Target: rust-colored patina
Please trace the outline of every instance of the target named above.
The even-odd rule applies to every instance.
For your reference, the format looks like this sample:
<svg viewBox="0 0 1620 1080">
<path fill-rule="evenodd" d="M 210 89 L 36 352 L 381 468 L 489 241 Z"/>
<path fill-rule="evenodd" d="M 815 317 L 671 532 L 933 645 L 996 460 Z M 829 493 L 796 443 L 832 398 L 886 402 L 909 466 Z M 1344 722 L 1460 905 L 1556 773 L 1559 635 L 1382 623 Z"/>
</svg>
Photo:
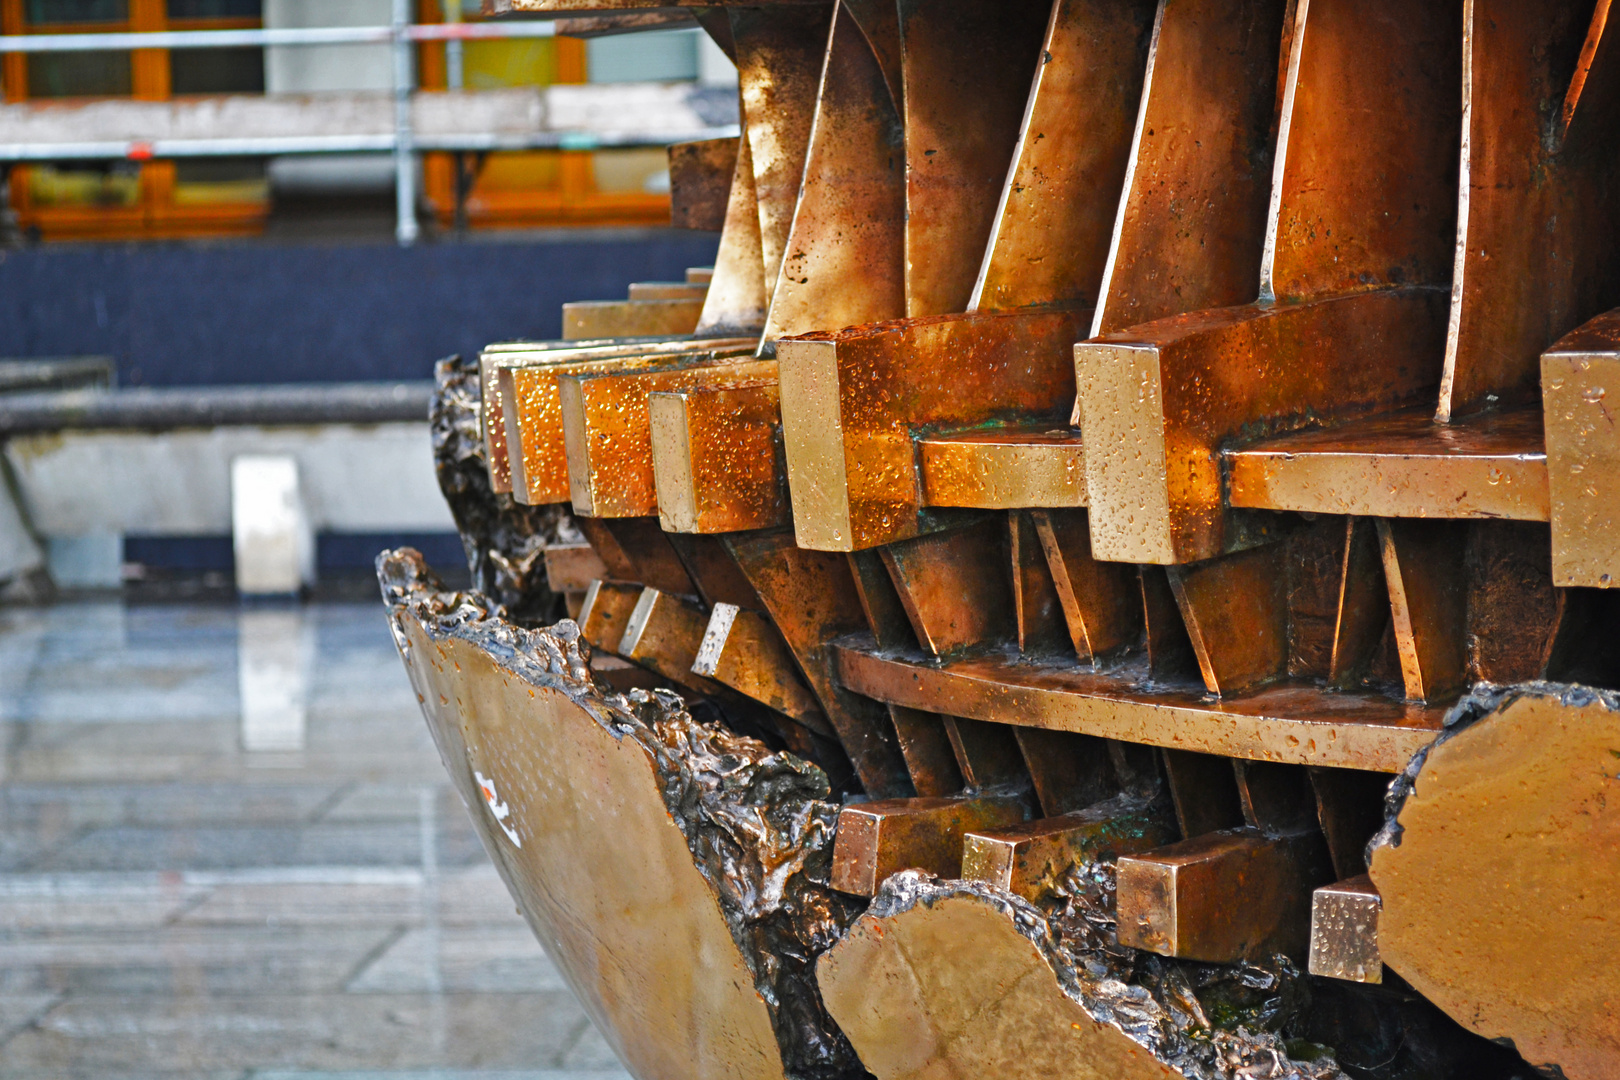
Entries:
<svg viewBox="0 0 1620 1080">
<path fill-rule="evenodd" d="M 772 528 L 788 524 L 786 470 L 781 449 L 779 397 L 775 380 L 747 384 L 652 392 L 648 398 L 652 463 L 660 523 L 669 532 L 711 534 Z"/>
</svg>

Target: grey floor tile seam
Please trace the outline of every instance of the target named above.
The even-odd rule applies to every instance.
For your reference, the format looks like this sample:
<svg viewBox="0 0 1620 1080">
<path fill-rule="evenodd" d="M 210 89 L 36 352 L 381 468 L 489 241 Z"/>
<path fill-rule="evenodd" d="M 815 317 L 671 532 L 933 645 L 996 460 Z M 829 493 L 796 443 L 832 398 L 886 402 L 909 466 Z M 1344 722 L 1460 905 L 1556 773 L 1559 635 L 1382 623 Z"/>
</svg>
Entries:
<svg viewBox="0 0 1620 1080">
<path fill-rule="evenodd" d="M 37 1029 L 49 1014 L 66 1002 L 69 996 L 67 991 L 56 993 L 53 999 L 36 1011 L 28 1019 L 4 1029 L 0 1029 L 0 1054 L 3 1054 L 6 1045 L 19 1035 L 30 1030 Z"/>
<path fill-rule="evenodd" d="M 312 825 L 322 822 L 325 817 L 348 796 L 361 787 L 359 780 L 352 779 L 337 785 L 331 793 L 309 812 L 304 820 L 306 824 Z"/>
<path fill-rule="evenodd" d="M 31 853 L 9 872 L 17 874 L 49 873 L 48 865 L 50 861 L 76 844 L 82 841 L 102 826 L 87 821 L 70 829 L 58 840 Z"/>
<path fill-rule="evenodd" d="M 588 1032 L 594 1029 L 592 1023 L 588 1017 L 580 1021 L 567 1039 L 564 1046 L 560 1048 L 554 1060 L 555 1067 L 559 1069 L 564 1068 L 564 1064 Z"/>
<path fill-rule="evenodd" d="M 339 990 L 344 993 L 352 993 L 351 987 L 363 976 L 367 969 L 376 963 L 409 932 L 410 927 L 403 925 L 395 925 L 381 940 L 363 955 L 340 983 Z"/>
</svg>

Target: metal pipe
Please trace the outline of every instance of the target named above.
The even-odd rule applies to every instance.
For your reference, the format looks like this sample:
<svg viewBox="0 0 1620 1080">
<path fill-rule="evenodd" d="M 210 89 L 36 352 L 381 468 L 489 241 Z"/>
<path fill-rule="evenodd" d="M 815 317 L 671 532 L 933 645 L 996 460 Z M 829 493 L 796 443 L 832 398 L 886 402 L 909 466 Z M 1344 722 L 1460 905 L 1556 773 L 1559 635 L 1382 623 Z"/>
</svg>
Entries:
<svg viewBox="0 0 1620 1080">
<path fill-rule="evenodd" d="M 464 41 L 459 37 L 445 41 L 446 71 L 446 87 L 451 90 L 459 90 L 464 88 Z M 462 0 L 443 0 L 441 5 L 445 24 L 459 26 L 462 22 Z"/>
<path fill-rule="evenodd" d="M 0 35 L 0 54 L 92 51 L 153 48 L 174 49 L 213 48 L 233 46 L 298 46 L 390 42 L 401 32 L 410 42 L 486 40 L 550 37 L 555 35 L 552 22 L 529 21 L 506 23 L 457 23 L 406 25 L 402 31 L 390 26 L 338 27 L 62 34 Z"/>
<path fill-rule="evenodd" d="M 419 237 L 419 227 L 416 217 L 416 191 L 412 134 L 411 94 L 414 82 L 413 43 L 407 33 L 410 23 L 411 0 L 392 0 L 392 19 L 394 63 L 396 204 L 396 240 L 402 246 L 411 246 Z"/>
</svg>

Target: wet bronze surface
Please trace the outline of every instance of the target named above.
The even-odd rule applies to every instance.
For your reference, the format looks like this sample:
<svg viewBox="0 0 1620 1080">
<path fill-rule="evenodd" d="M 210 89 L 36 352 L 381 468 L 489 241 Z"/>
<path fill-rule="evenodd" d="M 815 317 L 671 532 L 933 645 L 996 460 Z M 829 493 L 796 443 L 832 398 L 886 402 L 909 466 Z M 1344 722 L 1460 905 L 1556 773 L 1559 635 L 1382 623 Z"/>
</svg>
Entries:
<svg viewBox="0 0 1620 1080">
<path fill-rule="evenodd" d="M 664 336 L 690 334 L 696 329 L 703 307 L 702 299 L 678 299 L 568 302 L 563 305 L 562 326 L 564 340 L 574 340 L 640 336 Z"/>
<path fill-rule="evenodd" d="M 733 175 L 737 167 L 739 138 L 723 138 L 673 144 L 668 149 L 671 203 L 671 226 L 677 228 L 719 231 L 724 227 Z M 631 299 L 652 297 L 638 297 L 632 286 Z"/>
<path fill-rule="evenodd" d="M 694 674 L 711 678 L 822 733 L 833 736 L 817 701 L 802 680 L 791 652 L 770 620 L 757 612 L 745 610 L 729 603 L 715 604 L 691 668 Z"/>
<path fill-rule="evenodd" d="M 919 643 L 937 657 L 1006 640 L 1015 632 L 1015 604 L 1005 576 L 984 569 L 1007 564 L 1007 540 L 1004 523 L 993 516 L 974 524 L 933 533 L 881 548 L 881 555 Z"/>
<path fill-rule="evenodd" d="M 616 653 L 654 671 L 675 683 L 701 694 L 715 694 L 718 688 L 714 681 L 692 671 L 705 633 L 709 616 L 702 606 L 693 601 L 649 587 L 642 590 L 626 621 Z"/>
<path fill-rule="evenodd" d="M 1457 558 L 1465 536 L 1456 524 L 1381 520 L 1377 523 L 1392 612 L 1392 623 L 1407 697 L 1412 700 L 1436 702 L 1462 687 L 1467 677 L 1466 630 L 1467 600 L 1463 560 Z"/>
<path fill-rule="evenodd" d="M 1135 640 L 1144 625 L 1141 601 L 1132 570 L 1127 566 L 1097 562 L 1091 554 L 1088 520 L 1084 513 L 1035 511 L 1030 516 L 1047 561 L 1076 656 L 1095 665 L 1106 655 Z"/>
<path fill-rule="evenodd" d="M 695 332 L 704 335 L 744 333 L 762 328 L 765 319 L 767 299 L 758 202 L 755 186 L 751 146 L 748 139 L 741 138 L 738 145 L 715 265 Z"/>
<path fill-rule="evenodd" d="M 965 785 L 959 765 L 941 716 L 891 704 L 888 709 L 908 771 L 917 794 L 924 797 L 953 795 L 962 791 Z"/>
<path fill-rule="evenodd" d="M 1609 588 L 1620 582 L 1620 521 L 1616 517 L 1620 463 L 1620 441 L 1614 422 L 1615 405 L 1607 400 L 1606 387 L 1620 384 L 1620 314 L 1610 312 L 1557 343 L 1542 360 L 1541 377 L 1546 422 L 1551 504 L 1553 573 L 1555 585 Z"/>
<path fill-rule="evenodd" d="M 961 878 L 980 881 L 1033 901 L 1053 896 L 1073 865 L 1150 849 L 1166 844 L 1173 834 L 1163 817 L 1146 803 L 1115 800 L 1057 817 L 1041 819 L 986 832 L 968 832 L 964 841 Z"/>
<path fill-rule="evenodd" d="M 562 373 L 557 376 L 558 403 L 561 414 L 571 500 L 576 513 L 605 518 L 642 517 L 658 514 L 648 402 L 649 393 L 697 387 L 752 386 L 775 375 L 776 362 L 765 360 L 738 360 L 671 368 L 655 371 L 616 373 Z M 536 443 L 543 437 L 540 431 L 531 429 Z"/>
<path fill-rule="evenodd" d="M 562 592 L 584 592 L 592 581 L 607 577 L 607 570 L 599 555 L 589 544 L 551 544 L 544 549 L 544 562 L 548 582 L 554 590 Z"/>
<path fill-rule="evenodd" d="M 1222 456 L 1229 469 L 1230 505 L 1240 507 L 1379 517 L 1473 517 L 1542 521 L 1549 517 L 1548 468 L 1540 410 L 1525 409 L 1479 414 L 1448 424 L 1435 423 L 1427 406 L 1420 406 L 1323 430 L 1300 432 L 1224 451 Z"/>
<path fill-rule="evenodd" d="M 1022 664 L 1009 657 L 974 657 L 938 664 L 919 656 L 901 658 L 849 640 L 834 645 L 839 680 L 849 688 L 876 699 L 922 710 L 1239 757 L 1395 772 L 1440 729 L 1444 708 L 1394 701 L 1379 694 L 1326 692 L 1310 685 L 1278 684 L 1232 700 L 1210 702 L 1201 686 L 1157 691 L 1141 689 L 1136 678 L 1071 668 Z"/>
<path fill-rule="evenodd" d="M 1383 967 L 1378 946 L 1379 919 L 1382 907 L 1381 899 L 1369 876 L 1363 873 L 1353 878 L 1317 888 L 1313 894 L 1308 965 L 1310 974 L 1363 983 L 1382 983 Z"/>
<path fill-rule="evenodd" d="M 1612 1076 L 1620 1066 L 1620 1014 L 1613 1007 L 1617 992 L 1612 898 L 1620 884 L 1620 862 L 1614 859 L 1620 804 L 1613 798 L 1615 749 L 1620 743 L 1620 702 L 1588 689 L 1543 685 L 1467 700 L 1452 730 L 1398 780 L 1390 828 L 1372 851 L 1371 876 L 1384 901 L 1377 937 L 1384 963 L 1464 1025 L 1490 1038 L 1510 1038 L 1527 1060 L 1577 1080 Z"/>
<path fill-rule="evenodd" d="M 782 340 L 778 344 L 784 436 L 797 538 L 802 545 L 823 550 L 857 550 L 918 535 L 920 504 L 913 433 L 928 425 L 976 425 L 1004 417 L 1055 418 L 1068 407 L 1073 388 L 1067 357 L 1070 344 L 1082 335 L 1083 312 L 1044 312 L 1028 314 L 982 314 L 919 319 Z"/>
<path fill-rule="evenodd" d="M 1288 644 L 1287 566 L 1291 550 L 1286 544 L 1273 544 L 1169 570 L 1169 579 L 1207 689 L 1216 696 L 1229 697 L 1283 676 L 1287 670 Z"/>
<path fill-rule="evenodd" d="M 992 829 L 1022 820 L 1024 812 L 1018 799 L 994 796 L 957 796 L 883 800 L 847 806 L 839 813 L 839 825 L 834 848 L 831 880 L 834 888 L 861 896 L 872 896 L 890 875 L 906 869 L 918 869 L 944 877 L 960 877 L 964 833 Z"/>
<path fill-rule="evenodd" d="M 641 585 L 597 580 L 588 584 L 577 620 L 584 640 L 604 652 L 617 653 L 627 624 L 641 596 Z"/>
<path fill-rule="evenodd" d="M 1067 652 L 1069 641 L 1065 610 L 1035 524 L 1030 515 L 1014 511 L 1008 515 L 1008 542 L 1016 627 L 1016 641 L 1021 652 L 1033 656 L 1048 656 Z"/>
<path fill-rule="evenodd" d="M 656 519 L 646 518 L 599 519 L 581 517 L 572 520 L 604 561 L 614 579 L 656 587 L 662 591 L 683 595 L 700 595 L 699 590 L 668 536 L 658 529 Z"/>
<path fill-rule="evenodd" d="M 773 380 L 735 387 L 699 387 L 676 391 L 654 391 L 648 398 L 652 463 L 661 526 L 671 532 L 709 534 L 772 528 L 789 523 L 785 463 L 782 458 L 778 388 Z"/>
<path fill-rule="evenodd" d="M 918 438 L 923 502 L 925 506 L 994 509 L 1037 507 L 1075 507 L 1085 505 L 1083 443 L 1077 431 L 1048 424 L 1016 425 L 957 433 L 924 435 Z"/>
</svg>

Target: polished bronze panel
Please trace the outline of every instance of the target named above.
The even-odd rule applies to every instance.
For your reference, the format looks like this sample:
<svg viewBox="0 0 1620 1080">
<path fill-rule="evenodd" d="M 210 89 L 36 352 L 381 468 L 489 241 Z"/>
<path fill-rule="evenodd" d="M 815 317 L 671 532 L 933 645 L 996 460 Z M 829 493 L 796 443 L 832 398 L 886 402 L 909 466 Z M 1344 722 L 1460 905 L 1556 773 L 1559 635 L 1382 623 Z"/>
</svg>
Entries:
<svg viewBox="0 0 1620 1080">
<path fill-rule="evenodd" d="M 1465 536 L 1460 526 L 1449 523 L 1417 523 L 1379 519 L 1378 529 L 1392 612 L 1392 621 L 1407 698 L 1416 701 L 1438 702 L 1463 686 L 1467 678 L 1466 630 L 1467 598 L 1462 552 Z"/>
<path fill-rule="evenodd" d="M 846 8 L 838 11 L 822 73 L 803 181 L 779 273 L 771 279 L 771 299 L 764 337 L 768 341 L 796 334 L 898 318 L 906 314 L 904 300 L 905 157 L 900 122 L 873 50 Z"/>
<path fill-rule="evenodd" d="M 1185 312 L 1245 303 L 1255 299 L 1266 227 L 1269 174 L 1274 145 L 1279 67 L 1289 0 L 1162 0 L 1155 23 L 1123 197 L 1120 202 L 1090 337 Z"/>
<path fill-rule="evenodd" d="M 1574 89 L 1568 73 L 1593 21 L 1593 0 L 1547 0 L 1529 5 L 1512 0 L 1472 0 L 1466 6 L 1464 34 L 1464 102 L 1469 128 L 1462 166 L 1451 327 L 1437 418 L 1443 421 L 1504 401 L 1535 400 L 1539 354 L 1561 336 L 1620 301 L 1620 210 L 1615 195 L 1620 179 L 1620 145 L 1612 136 L 1612 112 L 1620 85 L 1620 68 L 1610 60 L 1585 69 L 1580 96 L 1596 95 L 1610 111 L 1602 122 L 1576 124 L 1557 136 L 1548 130 Z"/>
<path fill-rule="evenodd" d="M 616 1054 L 632 1074 L 682 1080 L 779 1080 L 785 1074 L 769 1011 L 733 939 L 711 886 L 695 866 L 685 838 L 663 802 L 661 777 L 651 752 L 632 738 L 622 738 L 561 690 L 529 685 L 472 643 L 451 636 L 435 640 L 410 613 L 397 616 L 402 652 L 442 757 L 498 870 L 547 952 Z M 657 987 L 656 1007 L 649 1007 L 648 987 Z"/>
<path fill-rule="evenodd" d="M 667 536 L 658 527 L 655 519 L 608 519 L 578 518 L 576 523 L 615 579 L 651 586 L 663 591 L 684 595 L 698 595 L 698 590 Z"/>
<path fill-rule="evenodd" d="M 1490 521 L 1471 524 L 1466 547 L 1468 682 L 1484 681 L 1500 685 L 1533 681 L 1540 677 L 1560 619 L 1560 597 L 1552 582 L 1549 553 L 1550 533 L 1546 524 Z"/>
<path fill-rule="evenodd" d="M 740 138 L 721 138 L 672 144 L 668 148 L 671 206 L 671 227 L 710 231 L 719 231 L 724 227 L 732 180 L 736 168 Z M 655 297 L 638 297 L 632 285 L 631 299 Z"/>
<path fill-rule="evenodd" d="M 859 601 L 871 632 L 880 648 L 917 648 L 917 640 L 903 604 L 878 550 L 869 549 L 847 553 L 846 557 Z"/>
<path fill-rule="evenodd" d="M 732 8 L 730 12 L 746 138 L 754 169 L 767 307 L 778 274 L 802 179 L 813 119 L 816 95 L 834 4 Z"/>
<path fill-rule="evenodd" d="M 1378 935 L 1381 899 L 1369 876 L 1361 875 L 1320 887 L 1313 892 L 1308 968 L 1311 974 L 1357 982 L 1377 984 L 1383 982 L 1383 966 L 1378 947 Z"/>
<path fill-rule="evenodd" d="M 1013 729 L 1041 811 L 1048 817 L 1058 817 L 1101 801 L 1120 790 L 1107 741 L 1086 735 L 1018 726 Z"/>
<path fill-rule="evenodd" d="M 749 139 L 741 138 L 739 143 L 715 265 L 703 284 L 707 285 L 703 309 L 695 331 L 700 334 L 742 333 L 762 327 L 765 320 L 767 296 L 760 232 L 760 218 Z"/>
<path fill-rule="evenodd" d="M 1371 853 L 1371 876 L 1384 902 L 1377 939 L 1384 963 L 1465 1027 L 1489 1039 L 1509 1039 L 1526 1059 L 1574 1080 L 1598 1080 L 1620 1074 L 1620 976 L 1613 959 L 1620 950 L 1620 925 L 1614 917 L 1614 897 L 1620 893 L 1620 859 L 1614 858 L 1620 830 L 1620 802 L 1615 796 L 1620 717 L 1614 699 L 1576 688 L 1543 685 L 1471 701 L 1448 737 L 1432 746 L 1395 813 L 1396 832 Z"/>
<path fill-rule="evenodd" d="M 1232 761 L 1215 755 L 1165 747 L 1160 752 L 1163 760 L 1166 780 L 1183 837 L 1195 837 L 1220 830 L 1240 827 L 1246 821 Z"/>
<path fill-rule="evenodd" d="M 719 537 L 664 532 L 662 537 L 676 555 L 692 581 L 698 598 L 707 606 L 725 603 L 757 611 L 762 609 L 762 602 L 725 542 Z"/>
<path fill-rule="evenodd" d="M 696 329 L 703 305 L 703 300 L 686 298 L 662 300 L 584 301 L 564 303 L 562 315 L 562 336 L 566 340 L 645 336 L 666 336 L 690 334 Z"/>
<path fill-rule="evenodd" d="M 1151 690 L 1122 675 L 1025 665 L 1004 657 L 973 657 L 942 663 L 920 656 L 904 658 L 842 641 L 834 646 L 839 682 L 861 695 L 916 709 L 1230 756 L 1395 772 L 1440 729 L 1446 708 L 1390 699 L 1380 694 L 1329 692 L 1311 685 L 1275 684 L 1238 699 L 1209 701 L 1203 688 Z"/>
<path fill-rule="evenodd" d="M 1388 628 L 1390 616 L 1389 592 L 1384 578 L 1380 539 L 1374 522 L 1363 518 L 1346 518 L 1345 543 L 1328 683 L 1337 689 L 1352 689 L 1360 685 Z"/>
<path fill-rule="evenodd" d="M 1478 414 L 1450 424 L 1435 424 L 1430 408 L 1419 406 L 1334 428 L 1296 433 L 1224 451 L 1222 457 L 1229 471 L 1229 503 L 1235 507 L 1380 517 L 1497 518 L 1539 521 L 1548 520 L 1548 470 L 1540 410 L 1523 409 Z"/>
<path fill-rule="evenodd" d="M 1438 378 L 1446 323 L 1446 293 L 1436 289 L 1385 289 L 1296 304 L 1259 304 L 1164 319 L 1074 347 L 1094 554 L 1107 560 L 1165 564 L 1196 561 L 1221 554 L 1230 540 L 1230 515 L 1224 512 L 1219 444 L 1239 436 L 1282 431 L 1408 402 L 1431 391 Z"/>
<path fill-rule="evenodd" d="M 660 523 L 669 532 L 707 534 L 769 528 L 788 524 L 786 471 L 780 448 L 780 418 L 777 383 L 764 381 L 753 384 L 652 392 L 648 399 L 652 463 Z"/>
<path fill-rule="evenodd" d="M 701 694 L 713 694 L 720 688 L 715 681 L 694 673 L 693 667 L 706 630 L 708 617 L 702 606 L 690 600 L 649 587 L 643 590 L 626 624 L 617 653 L 650 669 L 678 684 Z"/>
<path fill-rule="evenodd" d="M 1187 627 L 1164 568 L 1144 564 L 1137 568 L 1143 627 L 1143 644 L 1147 655 L 1149 680 L 1156 683 L 1179 684 L 1198 681 L 1201 673 Z"/>
<path fill-rule="evenodd" d="M 1620 385 L 1620 310 L 1594 320 L 1557 343 L 1542 360 L 1541 379 L 1544 400 L 1551 499 L 1553 573 L 1555 585 L 1610 588 L 1620 584 L 1620 442 L 1614 418 L 1615 406 L 1606 401 L 1606 387 Z"/>
<path fill-rule="evenodd" d="M 1239 694 L 1287 673 L 1288 649 L 1287 575 L 1290 546 L 1284 543 L 1274 543 L 1214 559 L 1169 568 L 1168 576 L 1207 689 L 1218 697 Z"/>
<path fill-rule="evenodd" d="M 564 373 L 596 372 L 600 373 L 654 370 L 687 365 L 702 366 L 735 362 L 752 349 L 754 341 L 688 339 L 663 348 L 644 347 L 628 353 L 551 362 L 514 363 L 496 366 L 513 496 L 520 503 L 539 505 L 569 501 L 569 490 L 565 438 L 557 379 Z"/>
<path fill-rule="evenodd" d="M 1292 301 L 1381 286 L 1444 285 L 1451 281 L 1457 212 L 1463 0 L 1413 4 L 1405 0 L 1314 0 L 1300 4 L 1291 46 L 1274 173 L 1266 255 L 1261 270 L 1261 295 Z"/>
<path fill-rule="evenodd" d="M 557 592 L 584 592 L 594 580 L 608 577 L 607 567 L 595 550 L 588 544 L 556 544 L 546 547 L 543 556 L 548 587 Z"/>
<path fill-rule="evenodd" d="M 688 267 L 685 272 L 685 280 L 691 283 L 711 285 L 715 274 L 715 267 Z"/>
<path fill-rule="evenodd" d="M 880 916 L 870 911 L 817 963 L 817 977 L 827 1007 L 856 1048 L 864 1065 L 882 1080 L 944 1080 L 961 1076 L 1016 1080 L 1182 1080 L 1186 1073 L 1160 1062 L 1113 1023 L 1098 1018 L 1068 992 L 1057 971 L 1069 965 L 1030 939 L 1025 920 L 977 892 L 960 887 L 953 895 L 929 897 Z"/>
<path fill-rule="evenodd" d="M 982 264 L 969 301 L 969 310 L 1003 310 L 1055 304 L 1097 304 L 1120 192 L 1130 156 L 1155 8 L 1154 0 L 1058 0 L 1053 4 L 1041 54 Z"/>
<path fill-rule="evenodd" d="M 893 726 L 883 706 L 841 687 L 833 678 L 830 643 L 841 635 L 866 631 L 867 625 L 845 557 L 838 554 L 808 551 L 796 546 L 787 531 L 727 535 L 725 542 L 788 645 L 855 768 L 867 794 L 879 798 L 909 794 L 912 789 Z"/>
<path fill-rule="evenodd" d="M 1147 852 L 1122 856 L 1117 862 L 1117 923 L 1120 943 L 1173 957 L 1219 963 L 1266 959 L 1279 952 L 1301 962 L 1308 953 L 1312 891 L 1332 878 L 1322 839 L 1316 832 L 1272 837 L 1252 828 L 1206 834 Z"/>
<path fill-rule="evenodd" d="M 912 782 L 919 796 L 944 796 L 963 791 L 964 782 L 951 741 L 944 728 L 944 719 L 936 714 L 890 705 L 889 711 Z"/>
<path fill-rule="evenodd" d="M 983 881 L 1034 901 L 1051 898 L 1071 867 L 1163 846 L 1173 838 L 1174 830 L 1147 804 L 1127 799 L 1113 800 L 1062 816 L 1036 820 L 986 832 L 970 831 L 964 835 L 961 878 Z"/>
<path fill-rule="evenodd" d="M 1143 626 L 1143 608 L 1134 569 L 1122 564 L 1100 563 L 1091 556 L 1088 522 L 1084 512 L 1036 511 L 1031 514 L 1036 535 L 1044 551 L 1075 652 L 1080 659 L 1096 665 L 1098 658 L 1136 640 Z"/>
<path fill-rule="evenodd" d="M 1317 805 L 1307 767 L 1294 764 L 1237 759 L 1232 762 L 1239 796 L 1239 802 L 1245 824 L 1270 835 L 1308 831 L 1317 829 Z"/>
<path fill-rule="evenodd" d="M 691 669 L 695 674 L 713 679 L 825 735 L 835 736 L 818 703 L 804 683 L 790 651 L 772 623 L 762 615 L 725 603 L 715 604 Z"/>
<path fill-rule="evenodd" d="M 971 525 L 932 533 L 881 548 L 880 552 L 919 642 L 932 654 L 940 656 L 1010 640 L 1015 632 L 1014 602 L 1006 574 L 986 570 L 1007 565 L 1007 543 L 1004 520 L 992 515 Z"/>
<path fill-rule="evenodd" d="M 942 723 L 961 773 L 970 789 L 1029 787 L 1030 780 L 1014 729 L 1006 725 L 946 715 L 942 717 Z"/>
<path fill-rule="evenodd" d="M 908 869 L 918 869 L 944 878 L 960 877 L 963 837 L 966 832 L 989 830 L 1024 819 L 1022 804 L 1015 798 L 991 796 L 960 796 L 881 800 L 844 806 L 840 811 L 831 872 L 833 889 L 871 897 L 891 874 Z"/>
<path fill-rule="evenodd" d="M 1051 655 L 1067 651 L 1068 631 L 1064 608 L 1033 521 L 1027 513 L 1013 511 L 1008 516 L 1010 562 L 1019 652 L 1033 656 Z"/>
<path fill-rule="evenodd" d="M 595 648 L 612 653 L 618 653 L 625 628 L 642 592 L 641 585 L 597 580 L 588 584 L 577 621 L 580 626 L 582 637 Z"/>
<path fill-rule="evenodd" d="M 1316 801 L 1318 823 L 1327 842 L 1336 875 L 1348 879 L 1366 871 L 1366 847 L 1383 823 L 1384 802 L 1391 778 L 1383 774 L 1350 770 L 1313 767 L 1308 770 Z"/>
<path fill-rule="evenodd" d="M 904 101 L 900 36 L 897 4 L 892 0 L 843 0 L 842 8 L 851 14 L 864 35 L 880 67 L 897 117 L 903 113 Z"/>
<path fill-rule="evenodd" d="M 629 299 L 636 300 L 681 299 L 704 299 L 708 286 L 691 284 L 684 282 L 663 282 L 633 282 L 628 286 Z"/>
<path fill-rule="evenodd" d="M 1069 406 L 1073 374 L 1065 358 L 1071 344 L 1082 335 L 1083 312 L 1038 312 L 1014 314 L 979 314 L 911 320 L 783 340 L 778 343 L 784 438 L 797 537 L 803 546 L 824 550 L 856 550 L 915 536 L 921 531 L 914 429 L 926 425 L 976 425 L 1009 415 L 1054 418 Z"/>
<path fill-rule="evenodd" d="M 957 433 L 924 434 L 918 438 L 923 504 L 932 507 L 955 507 L 989 509 L 1014 509 L 1030 507 L 1076 507 L 1085 505 L 1083 444 L 1078 432 L 1048 424 L 1015 425 Z"/>
<path fill-rule="evenodd" d="M 936 315 L 966 310 L 993 225 L 1033 79 L 1042 58 L 1042 41 L 1050 7 L 1044 2 L 993 0 L 898 0 L 905 103 L 906 188 L 905 223 L 905 315 Z"/>
<path fill-rule="evenodd" d="M 752 386 L 776 374 L 774 360 L 740 360 L 729 363 L 685 366 L 645 372 L 560 374 L 557 381 L 572 505 L 577 513 L 604 518 L 640 517 L 658 514 L 647 398 L 651 392 L 700 387 Z"/>
</svg>

